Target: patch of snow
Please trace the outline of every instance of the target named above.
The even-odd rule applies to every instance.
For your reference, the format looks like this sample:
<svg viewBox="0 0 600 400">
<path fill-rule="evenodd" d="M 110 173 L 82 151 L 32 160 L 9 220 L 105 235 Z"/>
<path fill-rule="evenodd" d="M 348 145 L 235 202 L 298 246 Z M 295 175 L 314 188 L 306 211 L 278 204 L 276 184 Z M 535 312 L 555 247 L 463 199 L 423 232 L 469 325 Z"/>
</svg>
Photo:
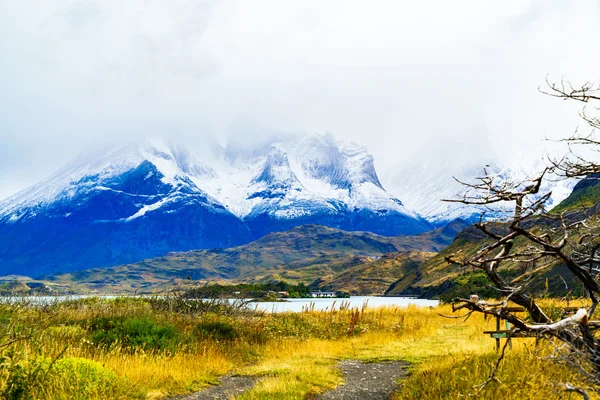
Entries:
<svg viewBox="0 0 600 400">
<path fill-rule="evenodd" d="M 490 208 L 474 205 L 466 205 L 461 203 L 445 202 L 444 199 L 460 199 L 467 189 L 453 178 L 455 177 L 467 183 L 475 183 L 478 177 L 483 176 L 483 166 L 463 166 L 457 167 L 455 162 L 452 158 L 441 168 L 425 160 L 412 164 L 401 170 L 396 172 L 387 183 L 393 193 L 399 197 L 408 208 L 413 210 L 435 225 L 440 225 L 451 221 L 457 218 L 472 218 L 486 211 L 486 218 L 501 218 L 511 212 L 513 205 L 500 203 L 494 205 Z M 561 180 L 550 178 L 544 181 L 540 190 L 540 196 L 550 191 L 552 195 L 548 202 L 550 208 L 556 206 L 570 194 L 577 181 L 573 179 Z M 502 179 L 518 182 L 528 180 L 544 167 L 541 160 L 538 164 L 513 168 L 493 166 L 488 166 L 488 171 Z M 465 155 L 455 154 L 458 159 L 467 159 Z"/>
<path fill-rule="evenodd" d="M 172 200 L 172 199 L 167 197 L 152 204 L 143 206 L 143 207 L 139 209 L 136 213 L 129 217 L 122 219 L 127 222 L 128 222 L 137 218 L 144 216 L 147 212 L 156 210 Z"/>
</svg>

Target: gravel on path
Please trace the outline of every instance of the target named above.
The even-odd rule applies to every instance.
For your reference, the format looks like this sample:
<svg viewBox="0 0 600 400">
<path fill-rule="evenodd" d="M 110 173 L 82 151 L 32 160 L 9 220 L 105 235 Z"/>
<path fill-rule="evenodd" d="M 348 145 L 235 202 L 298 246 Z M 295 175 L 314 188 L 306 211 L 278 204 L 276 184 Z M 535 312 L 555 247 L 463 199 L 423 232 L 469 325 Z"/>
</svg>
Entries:
<svg viewBox="0 0 600 400">
<path fill-rule="evenodd" d="M 334 390 L 328 391 L 316 397 L 320 400 L 389 400 L 398 388 L 397 380 L 406 376 L 406 368 L 409 364 L 403 361 L 371 363 L 364 363 L 359 360 L 347 360 L 340 362 L 339 366 L 344 375 L 345 382 Z"/>
<path fill-rule="evenodd" d="M 315 399 L 322 400 L 390 400 L 398 387 L 398 379 L 405 377 L 408 363 L 403 361 L 364 363 L 360 360 L 346 360 L 339 363 L 339 367 L 344 375 L 345 382 L 337 388 L 318 395 Z M 254 386 L 258 378 L 249 376 L 230 376 L 221 377 L 217 386 L 213 386 L 196 393 L 174 397 L 172 400 L 228 400 L 233 399 Z"/>
<path fill-rule="evenodd" d="M 172 400 L 225 400 L 234 399 L 235 397 L 252 388 L 256 382 L 256 378 L 249 376 L 226 376 L 219 379 L 219 386 L 212 386 L 196 393 L 174 397 Z"/>
</svg>

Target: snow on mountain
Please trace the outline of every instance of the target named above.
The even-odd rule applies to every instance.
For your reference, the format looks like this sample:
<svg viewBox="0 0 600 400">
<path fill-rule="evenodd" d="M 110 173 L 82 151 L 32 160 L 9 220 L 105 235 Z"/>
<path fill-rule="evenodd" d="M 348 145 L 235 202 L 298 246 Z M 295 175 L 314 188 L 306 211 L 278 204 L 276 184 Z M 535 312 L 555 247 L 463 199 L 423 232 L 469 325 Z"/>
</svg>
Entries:
<svg viewBox="0 0 600 400">
<path fill-rule="evenodd" d="M 330 135 L 277 136 L 258 146 L 220 148 L 213 146 L 197 149 L 159 139 L 149 139 L 139 143 L 102 150 L 80 157 L 44 181 L 0 203 L 0 262 L 4 273 L 21 272 L 23 268 L 35 268 L 37 274 L 130 262 L 172 251 L 239 245 L 273 231 L 285 230 L 300 225 L 313 223 L 349 230 L 364 230 L 386 235 L 413 234 L 432 229 L 432 225 L 407 208 L 383 188 L 375 171 L 373 160 L 364 147 L 338 142 Z"/>
<path fill-rule="evenodd" d="M 188 175 L 212 177 L 214 172 L 209 165 L 180 147 L 171 145 L 163 140 L 151 139 L 139 144 L 120 146 L 108 151 L 104 150 L 79 158 L 46 180 L 0 203 L 0 263 L 1 273 L 19 272 L 37 276 L 60 271 L 69 271 L 127 263 L 161 255 L 171 251 L 182 251 L 200 248 L 227 247 L 248 243 L 253 237 L 246 225 L 221 204 L 192 182 Z"/>
<path fill-rule="evenodd" d="M 184 178 L 187 174 L 182 171 L 192 172 L 197 176 L 210 176 L 215 175 L 209 166 L 196 159 L 190 159 L 190 155 L 175 148 L 171 148 L 165 140 L 151 138 L 138 145 L 119 146 L 115 148 L 99 151 L 79 157 L 48 178 L 0 203 L 0 220 L 10 214 L 12 222 L 26 216 L 33 217 L 32 210 L 39 210 L 59 201 L 67 201 L 87 190 L 114 190 L 102 185 L 118 176 L 132 170 L 146 162 L 154 166 L 161 175 L 160 181 L 163 185 L 176 187 L 187 186 L 191 191 L 199 188 L 190 187 Z M 185 154 L 176 158 L 175 155 Z"/>
<path fill-rule="evenodd" d="M 476 183 L 478 177 L 484 176 L 484 167 L 492 174 L 502 180 L 518 182 L 530 179 L 543 170 L 545 165 L 542 159 L 519 163 L 514 166 L 505 167 L 492 164 L 481 158 L 478 163 L 472 156 L 461 154 L 459 149 L 440 164 L 440 160 L 433 161 L 425 159 L 414 162 L 390 174 L 387 185 L 392 193 L 401 198 L 406 206 L 415 211 L 435 226 L 442 226 L 458 218 L 473 222 L 479 219 L 481 213 L 485 211 L 485 218 L 502 218 L 512 211 L 506 204 L 497 204 L 490 208 L 443 201 L 445 199 L 460 199 L 467 189 L 455 179 L 468 183 Z M 578 180 L 564 180 L 549 176 L 543 182 L 540 193 L 553 192 L 547 204 L 550 208 L 557 205 L 570 194 Z"/>
<path fill-rule="evenodd" d="M 13 222 L 42 213 L 45 207 L 57 202 L 67 202 L 86 191 L 116 190 L 103 184 L 145 162 L 155 167 L 161 176 L 160 180 L 170 194 L 157 200 L 152 195 L 149 201 L 138 201 L 138 208 L 132 213 L 117 220 L 129 221 L 166 206 L 182 197 L 185 191 L 206 196 L 207 205 L 224 208 L 241 220 L 251 224 L 254 219 L 296 220 L 311 218 L 325 218 L 330 225 L 346 229 L 370 229 L 383 234 L 415 233 L 431 228 L 427 221 L 437 227 L 458 218 L 473 220 L 484 210 L 480 207 L 441 201 L 459 197 L 465 190 L 453 177 L 469 182 L 482 175 L 485 161 L 482 157 L 479 163 L 458 149 L 443 160 L 419 159 L 389 174 L 386 185 L 392 190 L 385 190 L 375 170 L 373 158 L 362 145 L 337 141 L 331 134 L 274 136 L 253 146 L 229 146 L 225 148 L 213 144 L 202 149 L 195 149 L 156 138 L 149 138 L 141 143 L 104 150 L 77 159 L 46 180 L 0 203 L 0 221 Z M 403 232 L 402 227 L 365 227 L 360 224 L 360 212 L 372 213 L 389 226 L 390 214 L 407 219 L 405 225 L 416 225 Z M 572 181 L 545 182 L 543 189 L 553 189 L 549 205 L 555 205 L 568 196 L 576 182 Z M 540 169 L 541 165 L 510 168 L 487 167 L 500 176 L 511 179 L 526 179 L 533 170 Z M 501 207 L 494 211 L 486 210 L 489 217 L 499 216 L 506 210 Z M 269 227 L 254 236 L 259 236 L 276 227 Z"/>
<path fill-rule="evenodd" d="M 349 230 L 367 230 L 386 235 L 418 233 L 430 229 L 430 225 L 415 213 L 409 210 L 397 199 L 385 191 L 376 174 L 372 157 L 363 146 L 336 141 L 331 134 L 319 135 L 298 135 L 276 136 L 256 146 L 228 147 L 223 157 L 211 164 L 216 172 L 212 179 L 190 177 L 194 182 L 222 204 L 230 211 L 248 223 L 252 231 L 260 236 L 272 230 L 278 230 L 304 223 L 318 223 Z"/>
<path fill-rule="evenodd" d="M 456 198 L 465 190 L 452 176 L 471 182 L 482 173 L 481 165 L 491 164 L 456 149 L 441 159 L 431 160 L 424 157 L 389 175 L 384 187 L 375 169 L 373 158 L 363 146 L 337 141 L 331 134 L 273 136 L 256 144 L 232 143 L 225 147 L 209 143 L 197 148 L 156 138 L 108 149 L 101 149 L 78 158 L 50 177 L 28 189 L 0 202 L 0 272 L 39 275 L 127 263 L 162 255 L 168 252 L 240 245 L 274 231 L 280 231 L 307 224 L 317 224 L 352 231 L 368 231 L 383 235 L 417 234 L 460 218 L 472 221 L 482 213 L 482 208 L 440 201 L 445 198 Z M 516 168 L 489 167 L 500 179 L 524 179 L 541 165 L 523 166 Z M 575 181 L 544 182 L 543 190 L 552 190 L 551 205 L 556 205 L 572 191 Z M 501 207 L 486 214 L 492 218 L 501 216 L 507 210 Z"/>
</svg>

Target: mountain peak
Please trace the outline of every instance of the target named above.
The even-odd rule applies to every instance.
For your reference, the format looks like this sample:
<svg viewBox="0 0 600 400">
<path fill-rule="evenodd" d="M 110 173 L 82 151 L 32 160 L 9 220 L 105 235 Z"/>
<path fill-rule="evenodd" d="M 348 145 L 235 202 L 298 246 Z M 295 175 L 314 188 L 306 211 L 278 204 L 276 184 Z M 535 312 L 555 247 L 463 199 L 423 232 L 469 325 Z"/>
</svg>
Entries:
<svg viewBox="0 0 600 400">
<path fill-rule="evenodd" d="M 39 271 L 53 271 L 59 268 L 74 270 L 134 261 L 168 252 L 239 245 L 274 231 L 283 231 L 303 224 L 318 224 L 349 231 L 368 231 L 382 235 L 414 234 L 433 229 L 431 225 L 403 206 L 402 202 L 385 191 L 376 174 L 373 158 L 364 147 L 336 141 L 331 134 L 275 136 L 248 151 L 214 148 L 197 151 L 183 144 L 159 138 L 149 138 L 137 143 L 118 146 L 79 158 L 49 178 L 0 204 L 0 264 L 14 273 L 34 265 Z"/>
<path fill-rule="evenodd" d="M 294 183 L 299 183 L 297 178 L 291 169 L 287 153 L 280 146 L 272 145 L 269 149 L 267 156 L 260 174 L 253 179 L 252 183 L 257 183 L 262 182 L 268 184 L 274 183 L 277 184 L 284 184 L 287 188 L 291 187 Z"/>
</svg>

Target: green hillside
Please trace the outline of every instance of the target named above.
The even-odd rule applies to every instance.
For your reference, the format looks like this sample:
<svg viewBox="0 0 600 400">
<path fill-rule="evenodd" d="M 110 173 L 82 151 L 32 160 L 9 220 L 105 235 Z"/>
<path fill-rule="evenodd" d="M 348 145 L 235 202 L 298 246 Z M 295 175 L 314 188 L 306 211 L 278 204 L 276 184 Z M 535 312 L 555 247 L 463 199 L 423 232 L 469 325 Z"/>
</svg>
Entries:
<svg viewBox="0 0 600 400">
<path fill-rule="evenodd" d="M 390 287 L 386 294 L 395 296 L 402 295 L 413 295 L 429 298 L 436 297 L 447 300 L 457 297 L 468 297 L 471 293 L 486 297 L 493 297 L 499 295 L 482 271 L 466 269 L 456 264 L 449 264 L 444 258 L 456 253 L 466 258 L 473 255 L 490 240 L 475 227 L 471 226 L 460 232 L 449 246 L 420 264 L 412 273 L 401 275 Z M 550 294 L 558 296 L 582 294 L 582 289 L 570 271 L 563 264 L 555 263 L 537 271 L 526 283 L 537 294 Z M 551 214 L 570 210 L 569 218 L 575 221 L 590 213 L 583 208 L 597 205 L 600 200 L 600 175 L 587 178 L 578 183 L 569 197 L 552 210 Z M 555 219 L 542 216 L 527 221 L 527 224 L 540 232 L 550 232 L 552 228 L 559 228 L 559 222 Z M 499 272 L 508 279 L 518 279 L 523 273 L 523 264 L 505 262 Z M 581 233 L 576 230 L 571 231 L 571 239 L 576 243 Z M 503 230 L 503 223 L 490 224 L 493 231 Z M 524 240 L 515 240 L 515 249 L 524 248 Z"/>
<path fill-rule="evenodd" d="M 551 211 L 554 213 L 558 213 L 573 210 L 579 208 L 584 208 L 593 206 L 600 202 L 600 174 L 595 174 L 584 179 L 577 183 L 570 196 L 569 196 L 559 204 Z"/>
</svg>

